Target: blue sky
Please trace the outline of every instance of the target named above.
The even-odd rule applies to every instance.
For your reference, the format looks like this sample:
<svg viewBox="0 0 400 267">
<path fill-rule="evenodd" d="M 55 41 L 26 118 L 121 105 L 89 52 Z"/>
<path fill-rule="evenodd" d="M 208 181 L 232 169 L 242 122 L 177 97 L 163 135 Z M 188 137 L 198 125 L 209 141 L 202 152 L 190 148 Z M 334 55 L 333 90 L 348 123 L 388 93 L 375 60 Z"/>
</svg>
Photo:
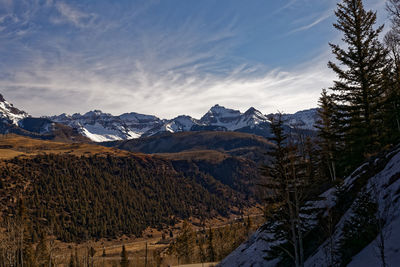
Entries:
<svg viewBox="0 0 400 267">
<path fill-rule="evenodd" d="M 100 0 L 61 1 L 51 0 L 0 0 L 0 93 L 17 106 L 36 116 L 80 112 L 98 109 L 115 115 L 133 111 L 168 118 L 183 114 L 199 117 L 216 103 L 243 111 L 252 106 L 266 113 L 278 111 L 291 112 L 316 106 L 321 89 L 331 85 L 335 75 L 325 66 L 330 57 L 328 42 L 340 43 L 340 34 L 333 29 L 335 0 L 128 0 L 110 1 Z M 379 24 L 386 23 L 385 0 L 366 0 L 365 6 L 378 12 Z"/>
</svg>

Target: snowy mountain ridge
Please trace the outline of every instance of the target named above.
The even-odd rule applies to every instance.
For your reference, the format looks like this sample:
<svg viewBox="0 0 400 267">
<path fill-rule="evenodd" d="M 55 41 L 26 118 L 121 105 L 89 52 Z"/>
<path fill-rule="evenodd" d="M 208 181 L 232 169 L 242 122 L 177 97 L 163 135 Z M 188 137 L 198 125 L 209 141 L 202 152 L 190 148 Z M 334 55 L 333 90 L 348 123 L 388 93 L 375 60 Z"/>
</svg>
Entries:
<svg viewBox="0 0 400 267">
<path fill-rule="evenodd" d="M 41 117 L 42 121 L 35 120 L 35 124 L 40 123 L 41 129 L 36 129 L 38 133 L 44 133 L 49 132 L 52 127 L 51 122 L 62 124 L 72 128 L 78 132 L 79 134 L 96 142 L 100 142 L 132 139 L 156 135 L 167 132 L 171 133 L 193 131 L 235 131 L 249 133 L 267 137 L 271 136 L 270 129 L 270 116 L 275 116 L 276 114 L 265 115 L 258 110 L 252 107 L 243 113 L 238 110 L 226 108 L 217 104 L 212 107 L 199 120 L 186 115 L 181 115 L 172 119 L 161 119 L 155 116 L 136 113 L 134 112 L 126 113 L 116 116 L 109 113 L 105 113 L 99 110 L 95 110 L 82 114 L 77 113 L 70 115 L 64 113 L 59 115 Z M 3 124 L 4 132 L 7 132 L 7 127 L 19 127 L 24 128 L 32 126 L 33 120 L 25 120 L 32 117 L 27 113 L 16 108 L 12 104 L 8 102 L 0 94 L 0 119 Z M 311 109 L 291 114 L 284 114 L 284 118 L 287 122 L 288 127 L 296 128 L 306 130 L 314 130 L 313 126 L 317 117 L 316 109 Z M 24 123 L 31 126 L 24 125 Z"/>
<path fill-rule="evenodd" d="M 53 121 L 67 125 L 77 129 L 83 135 L 97 142 L 132 139 L 136 138 L 156 135 L 165 132 L 169 132 L 173 133 L 178 132 L 206 130 L 231 131 L 239 131 L 253 133 L 260 135 L 269 136 L 269 127 L 270 121 L 267 116 L 252 107 L 242 114 L 239 110 L 229 109 L 217 104 L 210 109 L 201 119 L 196 119 L 186 115 L 181 115 L 170 120 L 158 118 L 154 116 L 135 113 L 126 113 L 118 116 L 114 116 L 108 113 L 104 113 L 98 110 L 88 112 L 82 115 L 77 113 L 72 115 L 60 114 L 62 115 L 47 117 Z M 300 129 L 313 130 L 313 125 L 315 121 L 316 108 L 300 113 L 296 113 L 292 119 L 291 114 L 284 114 L 285 118 L 288 122 L 295 123 Z"/>
<path fill-rule="evenodd" d="M 16 108 L 12 104 L 5 100 L 3 96 L 0 93 L 0 120 L 1 120 L 5 123 L 13 124 L 17 126 L 19 121 L 25 118 L 30 117 L 30 115 L 25 112 L 20 110 Z"/>
</svg>

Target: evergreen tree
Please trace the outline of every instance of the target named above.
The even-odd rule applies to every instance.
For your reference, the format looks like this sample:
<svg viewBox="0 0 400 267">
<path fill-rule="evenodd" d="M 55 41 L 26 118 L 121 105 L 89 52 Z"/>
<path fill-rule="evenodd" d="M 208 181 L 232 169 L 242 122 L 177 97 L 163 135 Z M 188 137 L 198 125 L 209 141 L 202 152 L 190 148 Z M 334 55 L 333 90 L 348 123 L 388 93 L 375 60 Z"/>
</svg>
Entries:
<svg viewBox="0 0 400 267">
<path fill-rule="evenodd" d="M 79 258 L 78 254 L 78 250 L 76 246 L 75 249 L 75 256 L 74 254 L 75 260 L 75 266 L 78 267 L 80 266 Z"/>
<path fill-rule="evenodd" d="M 329 96 L 327 92 L 324 88 L 319 100 L 318 119 L 315 126 L 318 130 L 318 143 L 320 150 L 322 169 L 324 169 L 333 182 L 337 177 L 337 158 L 340 157 L 338 152 L 338 148 L 342 142 L 340 135 L 337 131 L 335 121 L 335 111 L 336 109 L 335 104 L 330 95 Z"/>
<path fill-rule="evenodd" d="M 210 262 L 214 262 L 216 259 L 216 255 L 214 245 L 214 234 L 212 228 L 209 228 L 207 242 L 207 251 L 208 259 Z"/>
<path fill-rule="evenodd" d="M 373 28 L 376 21 L 376 14 L 371 11 L 366 11 L 361 0 L 343 0 L 338 6 L 336 11 L 337 21 L 333 26 L 344 34 L 342 39 L 345 43 L 345 48 L 335 44 L 330 44 L 333 53 L 339 63 L 329 62 L 328 66 L 335 72 L 338 78 L 333 85 L 331 95 L 337 109 L 335 115 L 340 122 L 336 125 L 338 131 L 343 134 L 345 147 L 343 155 L 347 155 L 343 162 L 348 163 L 347 169 L 349 171 L 362 161 L 367 154 L 377 151 L 380 147 L 380 135 L 383 124 L 383 104 L 384 96 L 383 71 L 387 65 L 387 51 L 378 40 L 378 36 L 384 27 Z"/>
<path fill-rule="evenodd" d="M 400 0 L 388 0 L 387 9 L 391 18 L 392 27 L 384 38 L 385 44 L 389 52 L 390 64 L 385 72 L 386 90 L 385 112 L 386 134 L 386 143 L 397 143 L 400 138 Z"/>
<path fill-rule="evenodd" d="M 248 214 L 247 219 L 247 220 L 245 224 L 245 227 L 247 235 L 250 234 L 252 225 L 252 222 L 250 217 Z"/>
<path fill-rule="evenodd" d="M 203 235 L 200 235 L 200 237 L 198 243 L 199 258 L 202 264 L 203 263 L 207 261 L 207 257 L 206 253 L 205 246 L 206 241 Z"/>
<path fill-rule="evenodd" d="M 377 209 L 377 204 L 372 199 L 370 193 L 363 191 L 356 200 L 352 209 L 352 214 L 345 222 L 343 228 L 343 232 L 341 240 L 339 242 L 341 261 L 341 266 L 346 266 L 353 256 L 359 252 L 376 238 L 377 234 L 377 221 L 376 217 Z"/>
<path fill-rule="evenodd" d="M 46 237 L 43 233 L 40 235 L 40 239 L 38 244 L 36 248 L 35 255 L 36 262 L 38 266 L 42 267 L 50 265 L 49 264 L 49 251 Z"/>
<path fill-rule="evenodd" d="M 185 220 L 183 223 L 182 229 L 180 233 L 175 242 L 173 249 L 173 253 L 177 256 L 178 260 L 183 259 L 183 263 L 191 263 L 191 260 L 194 254 L 195 236 L 195 234 L 189 223 Z"/>
<path fill-rule="evenodd" d="M 127 252 L 125 247 L 124 245 L 122 246 L 121 257 L 120 266 L 123 267 L 127 267 L 129 266 L 129 262 Z"/>
<path fill-rule="evenodd" d="M 271 158 L 271 163 L 262 168 L 263 174 L 268 178 L 268 182 L 263 185 L 266 189 L 267 193 L 266 201 L 271 205 L 271 229 L 273 233 L 273 241 L 277 241 L 281 244 L 274 247 L 271 257 L 289 257 L 292 265 L 297 266 L 304 266 L 304 257 L 303 238 L 302 221 L 300 215 L 300 209 L 304 201 L 303 191 L 307 173 L 307 167 L 300 153 L 305 149 L 299 149 L 298 145 L 294 142 L 284 133 L 282 116 L 280 113 L 277 117 L 272 119 L 271 128 L 274 137 L 270 139 L 276 144 L 273 149 L 268 153 Z"/>
<path fill-rule="evenodd" d="M 72 253 L 71 254 L 70 256 L 69 267 L 76 267 L 74 257 Z"/>
</svg>

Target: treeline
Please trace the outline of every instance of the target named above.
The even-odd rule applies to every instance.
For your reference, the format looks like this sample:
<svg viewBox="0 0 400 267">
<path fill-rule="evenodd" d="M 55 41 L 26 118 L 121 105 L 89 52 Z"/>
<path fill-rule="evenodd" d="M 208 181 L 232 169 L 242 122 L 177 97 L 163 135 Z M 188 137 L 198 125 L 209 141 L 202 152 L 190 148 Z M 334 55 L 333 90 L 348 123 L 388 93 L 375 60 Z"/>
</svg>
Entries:
<svg viewBox="0 0 400 267">
<path fill-rule="evenodd" d="M 185 177 L 190 177 L 195 180 L 208 190 L 219 194 L 227 194 L 217 188 L 209 179 L 217 181 L 239 193 L 247 200 L 249 204 L 255 204 L 262 201 L 261 200 L 257 193 L 256 185 L 260 178 L 256 163 L 250 160 L 238 157 L 229 156 L 221 161 L 215 162 L 208 160 L 202 159 L 176 160 L 172 159 L 172 164 L 175 170 L 184 173 Z M 219 190 L 221 192 L 216 192 L 215 190 Z"/>
<path fill-rule="evenodd" d="M 327 256 L 328 266 L 345 266 L 355 254 L 372 241 L 384 227 L 386 221 L 377 217 L 378 206 L 371 192 L 360 191 L 367 181 L 361 178 L 350 193 L 342 185 L 342 180 L 365 160 L 391 146 L 396 145 L 400 139 L 400 0 L 389 0 L 387 8 L 392 17 L 392 28 L 381 43 L 379 36 L 383 29 L 383 25 L 375 29 L 376 13 L 364 9 L 362 0 L 343 0 L 338 6 L 335 12 L 338 21 L 333 26 L 343 34 L 343 45 L 330 44 L 336 61 L 327 64 L 338 76 L 332 87 L 322 92 L 319 111 L 320 119 L 317 124 L 318 136 L 315 140 L 285 134 L 281 115 L 274 119 L 271 126 L 274 136 L 275 147 L 269 154 L 272 160 L 271 164 L 263 168 L 263 173 L 269 180 L 264 184 L 266 199 L 269 204 L 266 210 L 270 219 L 265 226 L 271 233 L 269 242 L 273 244 L 267 258 L 273 259 L 280 258 L 284 266 L 304 266 L 305 260 L 319 245 L 333 234 L 335 226 L 356 198 L 354 214 L 345 221 L 341 240 L 333 244 Z M 329 215 L 321 219 L 323 223 L 315 228 L 308 226 L 309 220 L 307 215 L 317 208 L 307 206 L 310 201 L 331 186 L 336 187 L 336 204 L 332 207 L 327 207 L 324 213 Z M 380 249 L 379 256 L 385 266 L 384 250 Z"/>
<path fill-rule="evenodd" d="M 166 253 L 176 257 L 178 261 L 177 264 L 203 263 L 208 262 L 218 262 L 225 258 L 228 255 L 249 237 L 258 227 L 258 225 L 254 224 L 252 218 L 248 217 L 243 217 L 241 221 L 217 228 L 206 228 L 196 231 L 192 228 L 190 224 L 184 221 L 182 228 L 178 236 L 168 248 Z"/>
<path fill-rule="evenodd" d="M 123 234 L 139 236 L 146 227 L 152 227 L 160 229 L 174 224 L 180 219 L 185 219 L 191 217 L 206 218 L 218 215 L 226 216 L 233 206 L 242 207 L 247 204 L 242 196 L 226 186 L 208 177 L 204 181 L 211 181 L 214 192 L 209 191 L 194 179 L 186 177 L 180 173 L 176 172 L 168 162 L 160 159 L 147 158 L 99 156 L 79 157 L 68 155 L 43 155 L 32 158 L 21 157 L 8 160 L 0 169 L 0 175 L 2 182 L 2 188 L 0 192 L 2 199 L 11 199 L 6 197 L 9 188 L 20 187 L 19 193 L 26 207 L 30 231 L 29 235 L 33 242 L 37 242 L 44 226 L 52 228 L 55 236 L 63 241 L 81 241 L 96 238 L 114 238 Z M 11 203 L 3 203 L 11 208 L 4 212 L 11 214 L 16 214 Z M 22 181 L 27 179 L 25 188 L 14 181 Z"/>
</svg>

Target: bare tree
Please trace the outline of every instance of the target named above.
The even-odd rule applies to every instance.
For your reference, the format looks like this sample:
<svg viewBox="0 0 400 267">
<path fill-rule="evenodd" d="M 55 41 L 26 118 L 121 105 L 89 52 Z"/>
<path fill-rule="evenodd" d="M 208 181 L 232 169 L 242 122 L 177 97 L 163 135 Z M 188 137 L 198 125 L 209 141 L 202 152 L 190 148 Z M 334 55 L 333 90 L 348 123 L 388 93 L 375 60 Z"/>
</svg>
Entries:
<svg viewBox="0 0 400 267">
<path fill-rule="evenodd" d="M 393 208 L 393 202 L 391 198 L 391 194 L 387 194 L 384 199 L 382 195 L 382 190 L 378 190 L 378 185 L 374 184 L 373 183 L 372 188 L 373 197 L 378 207 L 376 215 L 377 225 L 377 229 L 378 235 L 375 241 L 374 247 L 375 245 L 376 254 L 380 261 L 382 267 L 388 267 L 386 256 L 386 241 L 391 234 L 391 230 L 390 223 L 393 219 L 394 215 Z"/>
<path fill-rule="evenodd" d="M 4 231 L 2 232 L 1 237 L 1 242 L 0 246 L 2 253 L 3 266 L 6 267 L 16 266 L 18 258 L 17 256 L 18 248 L 18 237 L 17 239 L 18 234 L 17 233 L 15 219 L 13 218 L 5 218 L 3 222 Z"/>
<path fill-rule="evenodd" d="M 304 230 L 303 221 L 300 215 L 305 198 L 305 187 L 307 180 L 308 170 L 304 155 L 306 150 L 304 146 L 305 140 L 301 135 L 297 135 L 298 139 L 294 140 L 293 136 L 289 136 L 284 132 L 282 116 L 280 113 L 277 117 L 271 118 L 272 122 L 271 127 L 274 137 L 270 139 L 275 143 L 275 148 L 268 153 L 272 160 L 271 164 L 262 168 L 264 176 L 268 178 L 267 182 L 262 185 L 267 193 L 266 202 L 272 204 L 274 212 L 270 213 L 273 217 L 272 221 L 271 230 L 274 234 L 274 239 L 283 241 L 282 245 L 277 245 L 276 248 L 291 258 L 296 267 L 304 266 L 304 257 L 303 234 Z"/>
<path fill-rule="evenodd" d="M 336 267 L 334 266 L 339 266 L 339 262 L 337 260 L 337 250 L 336 245 L 335 247 L 336 242 L 334 238 L 335 226 L 334 218 L 332 210 L 328 207 L 327 206 L 326 212 L 327 216 L 325 218 L 326 220 L 322 226 L 324 230 L 328 235 L 327 243 L 323 248 L 323 249 L 325 256 L 325 261 L 327 266 Z"/>
</svg>

